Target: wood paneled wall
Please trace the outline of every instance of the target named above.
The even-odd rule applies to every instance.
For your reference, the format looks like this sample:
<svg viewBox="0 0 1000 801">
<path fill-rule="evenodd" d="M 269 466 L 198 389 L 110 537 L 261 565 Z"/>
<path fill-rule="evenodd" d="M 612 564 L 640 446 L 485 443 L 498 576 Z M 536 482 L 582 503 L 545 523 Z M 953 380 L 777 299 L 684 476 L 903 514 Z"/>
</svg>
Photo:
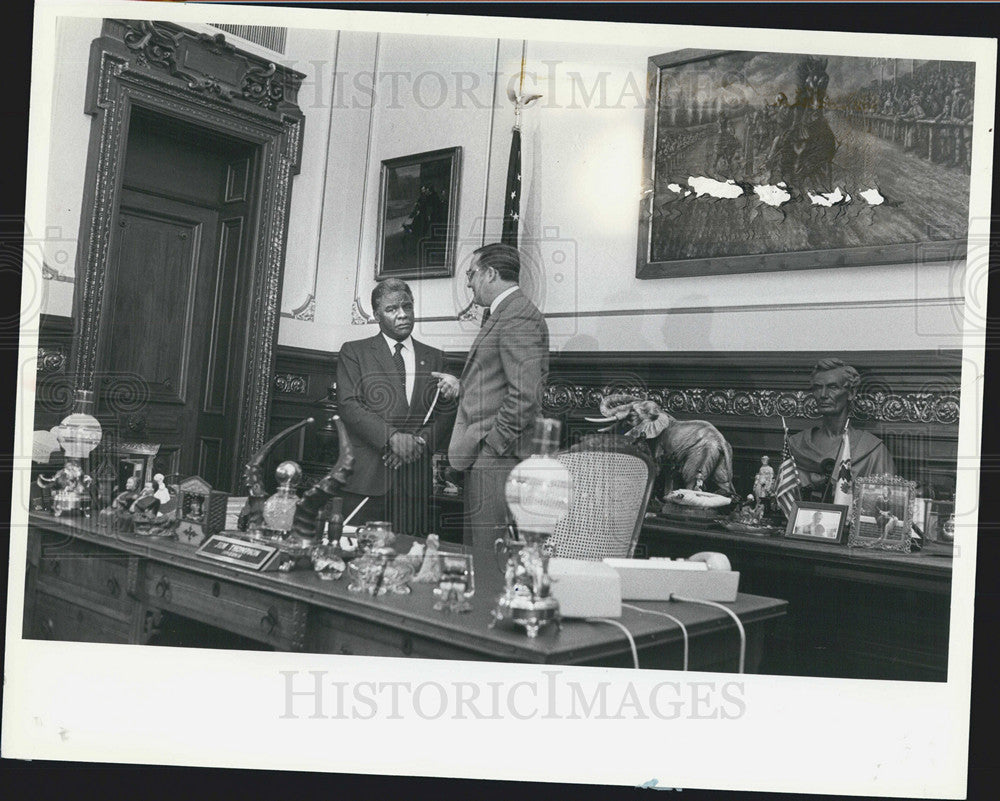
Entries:
<svg viewBox="0 0 1000 801">
<path fill-rule="evenodd" d="M 749 492 L 762 454 L 769 454 L 773 464 L 779 460 L 782 446 L 781 413 L 793 432 L 814 424 L 813 406 L 805 391 L 813 363 L 824 354 L 809 352 L 761 353 L 620 353 L 596 352 L 553 355 L 545 399 L 546 412 L 563 420 L 567 445 L 597 427 L 583 418 L 597 415 L 599 399 L 612 390 L 651 396 L 678 419 L 707 419 L 718 427 L 734 447 L 734 475 L 737 489 Z M 927 485 L 938 496 L 953 492 L 956 472 L 961 354 L 957 351 L 865 351 L 839 355 L 858 369 L 863 378 L 854 423 L 885 440 L 902 475 Z M 322 415 L 322 402 L 335 381 L 336 354 L 278 346 L 268 436 L 306 417 Z M 35 428 L 52 428 L 69 412 L 73 377 L 67 374 L 72 327 L 66 318 L 43 318 L 40 330 Z M 318 465 L 330 457 L 313 430 L 303 429 L 276 447 L 270 465 L 285 458 Z M 448 353 L 447 366 L 456 374 L 460 373 L 465 353 Z"/>
<path fill-rule="evenodd" d="M 553 354 L 545 398 L 546 413 L 564 420 L 564 439 L 570 444 L 597 427 L 583 418 L 597 415 L 600 398 L 611 391 L 625 391 L 654 398 L 669 412 L 680 419 L 706 419 L 718 427 L 734 448 L 734 477 L 737 489 L 749 492 L 764 453 L 777 465 L 782 445 L 781 414 L 792 432 L 814 425 L 816 418 L 811 398 L 806 393 L 811 367 L 819 358 L 838 355 L 859 370 L 863 379 L 852 422 L 885 440 L 896 461 L 898 472 L 943 495 L 953 492 L 956 471 L 961 355 L 959 351 L 865 351 L 846 354 L 803 352 L 658 353 L 608 352 Z M 319 402 L 335 380 L 336 355 L 286 347 L 278 347 L 270 433 L 317 412 Z M 285 458 L 310 460 L 310 437 L 304 432 L 275 451 Z M 448 366 L 458 375 L 464 361 L 464 353 L 449 353 Z"/>
</svg>

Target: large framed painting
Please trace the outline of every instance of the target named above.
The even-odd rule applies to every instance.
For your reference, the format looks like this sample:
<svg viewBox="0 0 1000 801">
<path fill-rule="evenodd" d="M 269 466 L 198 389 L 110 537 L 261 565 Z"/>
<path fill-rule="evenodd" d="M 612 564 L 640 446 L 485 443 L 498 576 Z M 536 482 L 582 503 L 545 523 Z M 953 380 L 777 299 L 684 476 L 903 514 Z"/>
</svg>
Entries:
<svg viewBox="0 0 1000 801">
<path fill-rule="evenodd" d="M 391 277 L 412 279 L 442 277 L 451 277 L 454 273 L 455 248 L 461 164 L 461 146 L 390 159 L 382 161 L 379 202 L 378 248 L 375 277 L 379 280 Z"/>
<path fill-rule="evenodd" d="M 968 62 L 729 51 L 685 50 L 649 58 L 642 200 L 640 204 L 637 278 L 654 278 L 876 264 L 951 261 L 965 256 L 968 219 L 973 111 L 974 63 Z"/>
</svg>

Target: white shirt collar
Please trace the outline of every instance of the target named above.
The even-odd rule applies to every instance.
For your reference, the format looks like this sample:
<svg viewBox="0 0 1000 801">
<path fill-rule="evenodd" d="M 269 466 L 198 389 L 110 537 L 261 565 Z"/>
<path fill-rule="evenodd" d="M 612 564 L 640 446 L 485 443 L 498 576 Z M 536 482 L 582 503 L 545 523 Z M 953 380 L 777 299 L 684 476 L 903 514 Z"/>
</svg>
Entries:
<svg viewBox="0 0 1000 801">
<path fill-rule="evenodd" d="M 404 347 L 403 352 L 407 351 L 414 352 L 412 337 L 410 336 L 403 340 L 397 340 L 390 337 L 383 332 L 380 332 L 383 338 L 386 342 L 389 348 L 391 353 L 395 353 L 395 346 L 397 342 L 402 342 Z"/>
<path fill-rule="evenodd" d="M 518 289 L 518 285 L 516 285 L 509 288 L 498 295 L 490 305 L 490 311 L 491 315 L 495 312 L 500 302 Z"/>
</svg>

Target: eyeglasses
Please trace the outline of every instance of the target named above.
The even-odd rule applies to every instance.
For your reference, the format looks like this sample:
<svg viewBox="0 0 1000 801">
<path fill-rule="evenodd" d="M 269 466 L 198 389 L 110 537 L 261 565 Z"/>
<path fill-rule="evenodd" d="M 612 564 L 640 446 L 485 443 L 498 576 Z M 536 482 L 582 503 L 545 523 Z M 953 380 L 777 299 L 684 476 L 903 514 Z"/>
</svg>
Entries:
<svg viewBox="0 0 1000 801">
<path fill-rule="evenodd" d="M 467 270 L 465 274 L 466 274 L 467 280 L 471 280 L 472 277 L 479 271 L 479 267 L 474 267 Z"/>
</svg>

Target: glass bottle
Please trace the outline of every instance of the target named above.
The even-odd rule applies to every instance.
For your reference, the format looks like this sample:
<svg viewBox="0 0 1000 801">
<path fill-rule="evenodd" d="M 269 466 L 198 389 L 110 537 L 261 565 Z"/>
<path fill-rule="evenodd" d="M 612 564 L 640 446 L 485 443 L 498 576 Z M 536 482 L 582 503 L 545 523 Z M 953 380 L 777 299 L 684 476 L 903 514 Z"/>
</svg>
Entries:
<svg viewBox="0 0 1000 801">
<path fill-rule="evenodd" d="M 266 500 L 263 507 L 264 527 L 283 535 L 292 529 L 298 498 L 294 489 L 301 479 L 301 469 L 298 464 L 292 461 L 284 461 L 276 467 L 275 475 L 279 485 L 275 493 Z"/>
<path fill-rule="evenodd" d="M 327 528 L 327 538 L 330 544 L 335 545 L 339 545 L 343 530 L 343 497 L 336 496 L 329 502 L 329 516 Z"/>
</svg>

